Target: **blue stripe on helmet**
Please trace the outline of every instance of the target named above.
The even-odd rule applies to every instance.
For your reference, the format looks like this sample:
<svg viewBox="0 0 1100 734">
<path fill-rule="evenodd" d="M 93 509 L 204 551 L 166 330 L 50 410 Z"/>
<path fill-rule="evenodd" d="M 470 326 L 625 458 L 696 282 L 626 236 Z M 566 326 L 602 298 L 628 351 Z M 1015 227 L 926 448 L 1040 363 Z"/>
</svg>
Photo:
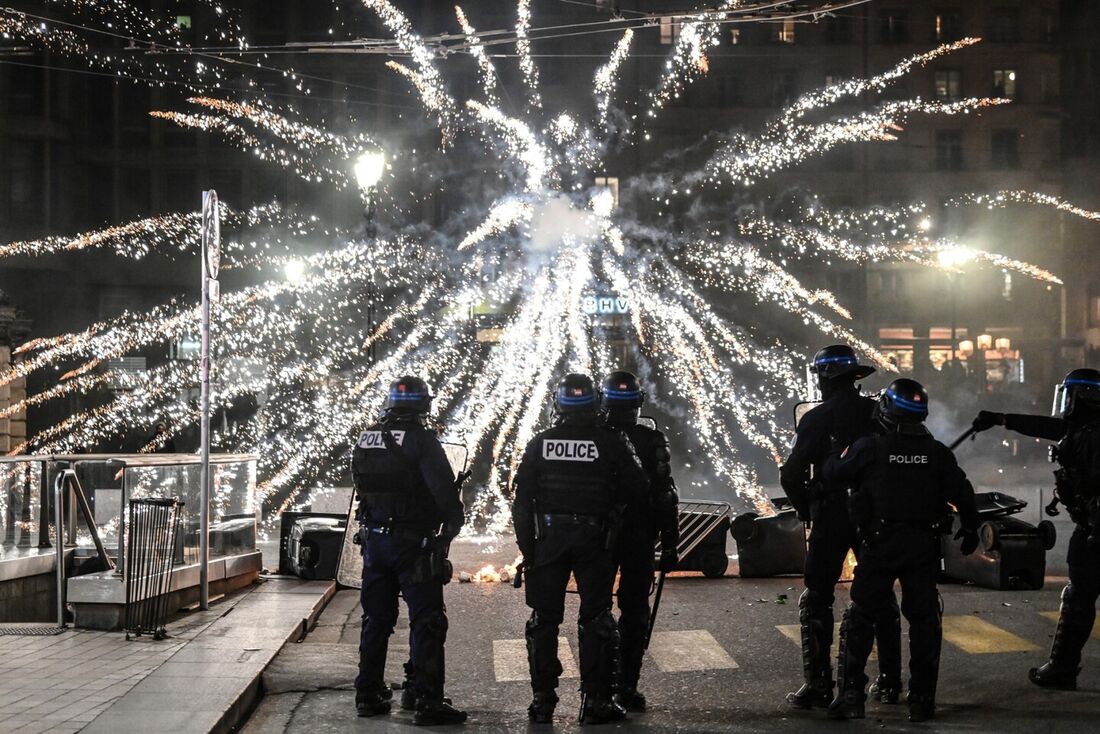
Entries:
<svg viewBox="0 0 1100 734">
<path fill-rule="evenodd" d="M 857 364 L 858 362 L 857 358 L 849 356 L 839 356 L 835 357 L 823 357 L 815 360 L 814 364 L 817 365 L 829 363 Z"/>
<path fill-rule="evenodd" d="M 896 405 L 902 409 L 910 412 L 928 414 L 928 406 L 923 403 L 919 403 L 907 400 L 899 396 L 891 390 L 887 390 L 886 394 L 893 400 Z"/>
<path fill-rule="evenodd" d="M 606 397 L 615 400 L 623 400 L 638 399 L 641 395 L 640 390 L 623 390 L 605 389 L 603 392 Z"/>
<path fill-rule="evenodd" d="M 580 396 L 571 396 L 559 394 L 558 399 L 559 403 L 563 405 L 583 405 L 595 402 L 595 395 L 591 394 Z"/>
<path fill-rule="evenodd" d="M 1065 380 L 1063 384 L 1066 385 L 1082 385 L 1100 388 L 1100 382 L 1085 379 L 1075 378 L 1076 379 Z"/>
<path fill-rule="evenodd" d="M 429 397 L 428 393 L 424 392 L 412 392 L 414 393 L 400 392 L 394 390 L 389 393 L 390 400 L 399 401 L 408 401 L 425 399 Z"/>
</svg>

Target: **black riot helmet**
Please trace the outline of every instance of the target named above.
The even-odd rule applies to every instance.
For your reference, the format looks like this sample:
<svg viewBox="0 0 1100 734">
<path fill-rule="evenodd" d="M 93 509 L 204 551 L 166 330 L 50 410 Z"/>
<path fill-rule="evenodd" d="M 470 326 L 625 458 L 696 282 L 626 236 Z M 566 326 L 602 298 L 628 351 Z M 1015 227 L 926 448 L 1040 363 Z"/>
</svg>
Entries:
<svg viewBox="0 0 1100 734">
<path fill-rule="evenodd" d="M 922 423 L 928 415 L 928 392 L 918 381 L 906 378 L 900 378 L 892 382 L 882 394 L 877 405 L 876 416 L 879 422 L 887 428 L 895 428 L 900 424 L 915 424 Z"/>
<path fill-rule="evenodd" d="M 810 367 L 810 371 L 818 376 L 819 382 L 823 380 L 832 380 L 842 377 L 847 377 L 853 381 L 862 379 L 875 372 L 875 368 L 869 365 L 861 365 L 854 350 L 850 346 L 843 344 L 838 344 L 825 347 L 817 352 Z"/>
<path fill-rule="evenodd" d="M 572 373 L 566 375 L 559 383 L 554 395 L 554 405 L 556 413 L 560 415 L 590 412 L 594 414 L 597 410 L 599 399 L 593 380 L 587 375 Z"/>
<path fill-rule="evenodd" d="M 384 407 L 384 414 L 397 413 L 415 415 L 424 415 L 430 411 L 432 398 L 429 385 L 423 379 L 413 376 L 407 375 L 399 378 L 391 383 Z"/>
<path fill-rule="evenodd" d="M 640 408 L 646 400 L 646 394 L 641 388 L 637 376 L 630 372 L 621 370 L 612 372 L 603 380 L 601 394 L 602 407 L 608 410 L 631 409 Z"/>
<path fill-rule="evenodd" d="M 1083 414 L 1100 415 L 1100 371 L 1088 368 L 1074 369 L 1066 375 L 1061 384 L 1056 387 L 1054 400 L 1053 413 L 1067 419 L 1079 417 Z"/>
</svg>

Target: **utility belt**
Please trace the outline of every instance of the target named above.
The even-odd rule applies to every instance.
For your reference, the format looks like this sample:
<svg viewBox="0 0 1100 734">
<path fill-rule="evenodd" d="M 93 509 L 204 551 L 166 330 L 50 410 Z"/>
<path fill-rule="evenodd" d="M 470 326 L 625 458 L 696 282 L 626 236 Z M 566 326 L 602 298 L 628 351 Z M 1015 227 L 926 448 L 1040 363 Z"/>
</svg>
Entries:
<svg viewBox="0 0 1100 734">
<path fill-rule="evenodd" d="M 368 522 L 361 525 L 361 529 L 364 539 L 372 535 L 386 536 L 421 543 L 422 547 L 426 547 L 436 537 L 433 532 L 413 527 L 393 524 L 383 524 L 372 522 Z"/>
<path fill-rule="evenodd" d="M 950 516 L 932 521 L 927 520 L 915 521 L 909 521 L 885 520 L 877 518 L 871 520 L 860 527 L 861 533 L 865 540 L 873 543 L 897 531 L 913 531 L 935 538 L 950 532 L 952 525 Z"/>
<path fill-rule="evenodd" d="M 547 531 L 555 527 L 590 527 L 604 533 L 604 546 L 608 551 L 616 546 L 622 523 L 622 513 L 617 509 L 605 514 L 536 513 L 535 517 L 536 541 L 546 537 Z"/>
</svg>

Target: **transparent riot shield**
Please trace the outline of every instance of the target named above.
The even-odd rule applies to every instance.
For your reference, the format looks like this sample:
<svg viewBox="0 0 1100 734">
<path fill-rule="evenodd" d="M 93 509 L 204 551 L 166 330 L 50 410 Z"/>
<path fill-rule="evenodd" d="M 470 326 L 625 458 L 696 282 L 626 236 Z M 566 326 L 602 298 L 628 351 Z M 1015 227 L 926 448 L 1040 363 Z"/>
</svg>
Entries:
<svg viewBox="0 0 1100 734">
<path fill-rule="evenodd" d="M 350 500 L 344 540 L 336 574 L 336 581 L 342 586 L 353 588 L 361 588 L 363 566 L 360 546 L 353 541 L 359 529 L 355 516 L 357 507 L 355 494 L 353 490 Z M 456 478 L 460 472 L 465 471 L 468 461 L 468 451 L 465 446 L 449 443 L 442 443 L 443 447 Z"/>
</svg>

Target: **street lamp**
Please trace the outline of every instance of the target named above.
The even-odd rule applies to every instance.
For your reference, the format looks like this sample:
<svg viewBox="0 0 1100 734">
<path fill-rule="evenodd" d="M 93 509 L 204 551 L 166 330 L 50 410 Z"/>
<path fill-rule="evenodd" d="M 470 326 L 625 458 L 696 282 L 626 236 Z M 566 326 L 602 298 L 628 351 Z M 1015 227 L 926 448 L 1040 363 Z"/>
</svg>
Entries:
<svg viewBox="0 0 1100 734">
<path fill-rule="evenodd" d="M 376 187 L 384 172 L 385 164 L 385 157 L 383 151 L 370 151 L 360 154 L 354 165 L 354 172 L 364 203 L 364 214 L 366 221 L 368 238 L 373 239 L 375 235 L 375 229 L 373 221 L 376 207 L 375 197 Z"/>
</svg>

